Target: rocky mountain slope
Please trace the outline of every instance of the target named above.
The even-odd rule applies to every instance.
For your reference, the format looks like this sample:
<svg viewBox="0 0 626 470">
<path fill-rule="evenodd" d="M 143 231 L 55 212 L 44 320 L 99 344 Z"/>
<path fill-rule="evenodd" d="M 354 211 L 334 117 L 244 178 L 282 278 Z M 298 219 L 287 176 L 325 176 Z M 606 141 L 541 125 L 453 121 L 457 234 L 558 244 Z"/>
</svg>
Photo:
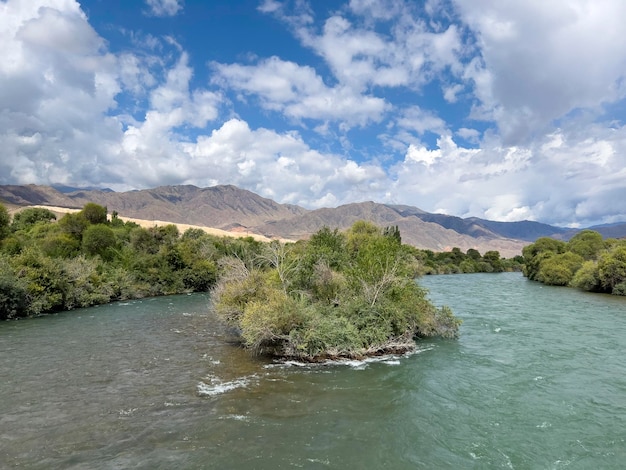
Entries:
<svg viewBox="0 0 626 470">
<path fill-rule="evenodd" d="M 65 187 L 63 192 L 47 186 L 27 185 L 0 185 L 0 201 L 13 205 L 43 205 L 73 208 L 80 208 L 90 201 L 107 207 L 110 213 L 116 211 L 119 215 L 138 219 L 167 221 L 215 228 L 233 232 L 255 233 L 269 237 L 288 239 L 306 238 L 324 226 L 344 230 L 358 220 L 369 220 L 381 226 L 398 225 L 404 242 L 420 248 L 442 251 L 457 247 L 464 251 L 472 247 L 483 253 L 489 250 L 498 250 L 503 256 L 510 257 L 521 253 L 522 247 L 542 236 L 566 237 L 570 232 L 564 229 L 535 222 L 497 222 L 474 218 L 462 218 L 425 212 L 416 207 L 365 202 L 343 205 L 339 207 L 308 210 L 298 206 L 281 204 L 248 191 L 230 185 L 200 188 L 191 185 L 158 187 L 153 189 L 119 192 L 107 190 L 73 190 Z M 612 233 L 619 233 L 619 228 L 612 226 Z"/>
</svg>

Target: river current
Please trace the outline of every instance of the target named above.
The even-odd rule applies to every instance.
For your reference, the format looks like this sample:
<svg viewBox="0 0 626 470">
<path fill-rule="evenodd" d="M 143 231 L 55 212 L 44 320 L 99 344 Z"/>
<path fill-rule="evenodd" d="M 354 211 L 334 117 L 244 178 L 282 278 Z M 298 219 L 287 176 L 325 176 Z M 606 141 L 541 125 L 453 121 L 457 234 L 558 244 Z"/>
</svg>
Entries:
<svg viewBox="0 0 626 470">
<path fill-rule="evenodd" d="M 448 304 L 463 321 L 459 340 L 422 340 L 414 355 L 319 365 L 282 364 L 250 356 L 233 342 L 229 331 L 210 313 L 208 296 L 197 294 L 122 302 L 27 320 L 0 323 L 0 469 L 266 469 L 289 468 L 324 469 L 623 469 L 626 462 L 626 299 L 538 285 L 516 273 L 428 276 L 419 280 L 437 305 Z"/>
</svg>

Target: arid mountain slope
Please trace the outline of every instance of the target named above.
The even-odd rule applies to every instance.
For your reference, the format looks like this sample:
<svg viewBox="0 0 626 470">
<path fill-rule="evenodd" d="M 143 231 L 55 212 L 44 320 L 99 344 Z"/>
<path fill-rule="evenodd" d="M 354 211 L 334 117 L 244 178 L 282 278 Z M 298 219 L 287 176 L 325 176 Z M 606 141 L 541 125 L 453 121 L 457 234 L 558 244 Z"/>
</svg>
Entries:
<svg viewBox="0 0 626 470">
<path fill-rule="evenodd" d="M 369 220 L 381 226 L 398 225 L 404 242 L 420 248 L 440 251 L 458 247 L 464 251 L 472 247 L 483 253 L 489 250 L 498 250 L 503 256 L 510 257 L 521 253 L 522 247 L 540 236 L 558 236 L 564 229 L 534 222 L 496 222 L 475 218 L 464 219 L 440 214 L 431 214 L 415 207 L 403 205 L 390 205 L 368 202 L 349 204 L 338 207 L 309 210 L 294 205 L 280 204 L 251 192 L 230 185 L 201 188 L 193 186 L 165 186 L 152 189 L 123 192 L 115 192 L 108 190 L 80 190 L 61 192 L 51 187 L 31 185 L 0 186 L 0 201 L 14 205 L 42 205 L 72 208 L 81 208 L 89 201 L 108 207 L 109 213 L 116 212 L 121 216 L 149 221 L 164 221 L 210 227 L 237 233 L 254 233 L 270 237 L 295 240 L 306 238 L 324 226 L 344 230 L 358 220 Z"/>
</svg>

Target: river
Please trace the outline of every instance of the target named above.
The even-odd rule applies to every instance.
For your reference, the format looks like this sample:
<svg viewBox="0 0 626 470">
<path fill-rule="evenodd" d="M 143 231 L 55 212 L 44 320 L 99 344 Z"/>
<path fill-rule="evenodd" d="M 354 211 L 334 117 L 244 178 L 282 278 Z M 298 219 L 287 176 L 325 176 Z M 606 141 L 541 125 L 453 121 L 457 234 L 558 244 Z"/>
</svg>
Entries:
<svg viewBox="0 0 626 470">
<path fill-rule="evenodd" d="M 361 362 L 309 366 L 276 363 L 251 356 L 232 343 L 230 333 L 210 314 L 207 295 L 195 294 L 124 302 L 32 319 L 0 323 L 0 469 L 267 469 L 290 468 L 323 469 L 623 469 L 626 459 L 626 299 L 538 285 L 516 273 L 430 276 L 419 280 L 436 304 L 448 304 L 463 321 L 460 340 L 421 340 L 416 354 Z"/>
</svg>

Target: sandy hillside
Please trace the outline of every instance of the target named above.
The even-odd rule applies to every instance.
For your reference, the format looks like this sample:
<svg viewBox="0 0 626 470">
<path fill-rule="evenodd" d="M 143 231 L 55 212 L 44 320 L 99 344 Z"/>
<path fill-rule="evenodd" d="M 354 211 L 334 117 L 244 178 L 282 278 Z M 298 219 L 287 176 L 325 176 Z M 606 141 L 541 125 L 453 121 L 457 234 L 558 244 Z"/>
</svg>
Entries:
<svg viewBox="0 0 626 470">
<path fill-rule="evenodd" d="M 227 231 L 215 228 L 187 224 L 175 223 L 158 220 L 148 220 L 132 218 L 121 216 L 117 216 L 122 220 L 136 223 L 142 227 L 147 228 L 158 226 L 171 225 L 177 226 L 181 234 L 191 228 L 199 229 L 209 234 L 217 236 L 242 238 L 250 236 L 256 240 L 268 243 L 271 239 L 262 235 L 240 231 L 236 232 Z M 52 206 L 34 205 L 32 206 L 17 206 L 7 207 L 10 213 L 14 213 L 29 207 L 42 208 L 47 209 L 59 216 L 61 216 L 66 213 L 80 212 L 80 209 L 74 209 Z M 292 240 L 280 239 L 284 242 L 294 241 Z"/>
</svg>

